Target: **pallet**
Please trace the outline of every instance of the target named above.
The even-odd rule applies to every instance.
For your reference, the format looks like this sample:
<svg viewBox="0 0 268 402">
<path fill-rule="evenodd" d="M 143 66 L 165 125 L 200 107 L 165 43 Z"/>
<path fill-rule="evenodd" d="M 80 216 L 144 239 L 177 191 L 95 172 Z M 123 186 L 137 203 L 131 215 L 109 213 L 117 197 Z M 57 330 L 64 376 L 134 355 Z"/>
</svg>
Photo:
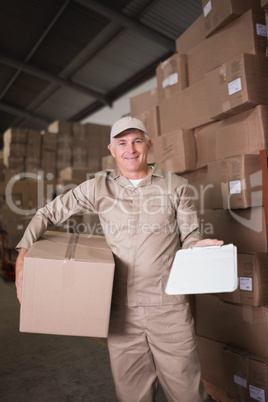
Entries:
<svg viewBox="0 0 268 402">
<path fill-rule="evenodd" d="M 235 400 L 231 398 L 230 397 L 226 392 L 217 386 L 204 380 L 203 381 L 206 388 L 207 392 L 212 399 L 213 401 L 220 402 L 235 402 Z"/>
</svg>

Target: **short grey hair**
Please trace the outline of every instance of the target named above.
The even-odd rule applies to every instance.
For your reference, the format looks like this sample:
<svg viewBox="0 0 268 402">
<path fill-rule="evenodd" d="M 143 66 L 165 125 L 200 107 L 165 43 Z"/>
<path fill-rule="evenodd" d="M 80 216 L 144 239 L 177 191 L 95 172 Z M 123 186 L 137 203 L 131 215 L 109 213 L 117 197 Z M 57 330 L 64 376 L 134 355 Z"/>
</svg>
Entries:
<svg viewBox="0 0 268 402">
<path fill-rule="evenodd" d="M 121 133 L 119 134 L 137 133 L 135 132 L 139 133 L 143 133 L 145 137 L 146 143 L 148 143 L 149 139 L 149 137 L 147 133 L 145 133 L 142 131 L 138 129 L 130 129 L 132 128 L 125 130 Z M 111 143 L 112 148 L 114 148 L 114 138 L 112 138 Z"/>
</svg>

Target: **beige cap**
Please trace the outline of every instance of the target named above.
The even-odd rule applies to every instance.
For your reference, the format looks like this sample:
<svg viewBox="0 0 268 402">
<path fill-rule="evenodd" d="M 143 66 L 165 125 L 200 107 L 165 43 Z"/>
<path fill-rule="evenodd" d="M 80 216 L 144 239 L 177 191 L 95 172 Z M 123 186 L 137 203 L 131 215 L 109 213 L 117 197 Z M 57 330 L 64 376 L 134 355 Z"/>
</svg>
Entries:
<svg viewBox="0 0 268 402">
<path fill-rule="evenodd" d="M 126 116 L 115 122 L 112 127 L 110 135 L 110 141 L 112 141 L 112 137 L 113 138 L 118 135 L 124 131 L 128 129 L 137 129 L 143 131 L 147 135 L 147 131 L 143 123 L 139 119 L 128 116 Z"/>
</svg>

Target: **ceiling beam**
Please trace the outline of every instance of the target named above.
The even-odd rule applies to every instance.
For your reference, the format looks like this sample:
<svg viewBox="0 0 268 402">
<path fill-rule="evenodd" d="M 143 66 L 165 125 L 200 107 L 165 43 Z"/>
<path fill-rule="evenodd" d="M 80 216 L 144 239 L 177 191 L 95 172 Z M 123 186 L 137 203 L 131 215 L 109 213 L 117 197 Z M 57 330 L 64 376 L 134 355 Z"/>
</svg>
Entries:
<svg viewBox="0 0 268 402">
<path fill-rule="evenodd" d="M 103 15 L 119 24 L 127 29 L 134 31 L 138 33 L 164 47 L 168 50 L 174 52 L 175 50 L 175 42 L 167 37 L 150 28 L 134 19 L 130 18 L 123 14 L 115 11 L 110 8 L 105 6 L 98 2 L 94 0 L 74 0 L 77 2 L 88 8 L 97 12 Z"/>
<path fill-rule="evenodd" d="M 0 110 L 8 113 L 13 115 L 21 117 L 27 120 L 33 121 L 39 124 L 45 128 L 46 127 L 52 122 L 40 116 L 27 112 L 13 106 L 8 105 L 4 103 L 1 100 L 0 105 Z"/>
<path fill-rule="evenodd" d="M 2 52 L 0 52 L 0 62 L 11 67 L 19 69 L 32 75 L 36 76 L 49 82 L 53 82 L 63 87 L 66 87 L 77 91 L 86 95 L 94 98 L 100 101 L 104 105 L 111 105 L 107 98 L 101 94 L 95 91 L 75 83 L 69 80 L 65 80 L 47 72 L 34 67 L 24 62 L 18 60 L 6 55 Z"/>
<path fill-rule="evenodd" d="M 122 96 L 124 95 L 134 88 L 143 83 L 147 80 L 155 76 L 155 72 L 156 66 L 163 60 L 163 56 L 153 63 L 145 68 L 141 71 L 130 78 L 120 85 L 114 90 L 109 93 L 108 95 L 112 102 L 114 102 Z M 82 110 L 71 117 L 70 121 L 80 121 L 103 108 L 103 105 L 97 101 Z M 174 53 L 168 52 L 164 55 L 164 59 L 168 58 Z"/>
</svg>

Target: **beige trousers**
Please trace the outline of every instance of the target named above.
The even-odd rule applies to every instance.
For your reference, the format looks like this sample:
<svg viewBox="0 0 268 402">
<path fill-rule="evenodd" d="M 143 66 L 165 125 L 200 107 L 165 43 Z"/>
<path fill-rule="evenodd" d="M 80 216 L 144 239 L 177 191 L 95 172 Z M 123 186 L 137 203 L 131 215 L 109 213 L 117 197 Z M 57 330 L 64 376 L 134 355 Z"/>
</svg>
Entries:
<svg viewBox="0 0 268 402">
<path fill-rule="evenodd" d="M 207 394 L 201 379 L 199 358 L 197 354 L 193 320 L 188 302 L 179 305 L 165 306 L 131 307 L 113 305 L 112 309 L 108 342 L 112 371 L 118 400 L 122 402 L 153 402 L 158 388 L 159 381 L 169 402 L 203 402 L 207 400 Z"/>
</svg>

